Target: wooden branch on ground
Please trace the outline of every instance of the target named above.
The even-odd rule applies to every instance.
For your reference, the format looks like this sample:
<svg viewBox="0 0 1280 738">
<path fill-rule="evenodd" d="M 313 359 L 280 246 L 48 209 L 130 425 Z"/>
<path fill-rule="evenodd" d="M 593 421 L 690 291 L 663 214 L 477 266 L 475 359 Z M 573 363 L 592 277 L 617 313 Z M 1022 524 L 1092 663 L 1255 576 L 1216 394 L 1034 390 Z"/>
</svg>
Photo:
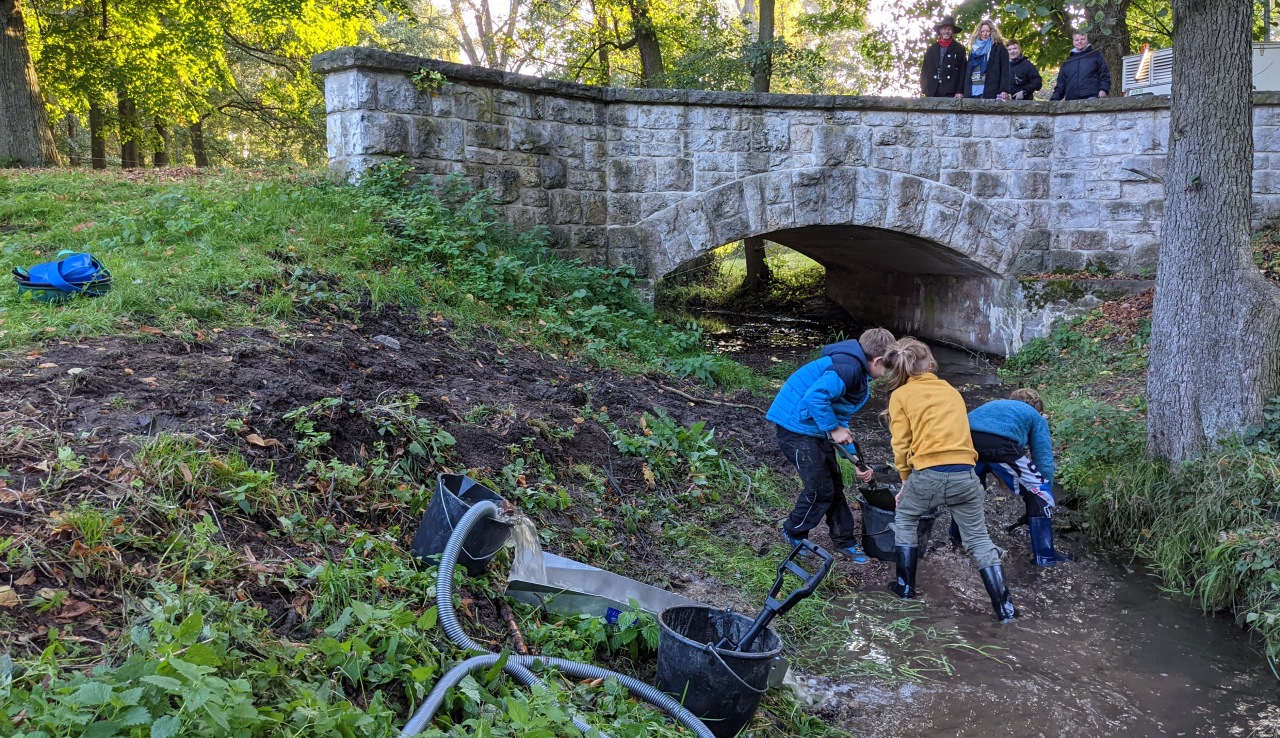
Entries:
<svg viewBox="0 0 1280 738">
<path fill-rule="evenodd" d="M 507 623 L 516 652 L 521 655 L 529 655 L 529 651 L 526 644 L 523 636 L 515 620 L 514 614 L 509 605 L 505 602 L 499 602 L 499 610 L 501 615 Z"/>
<path fill-rule="evenodd" d="M 757 407 L 752 405 L 719 401 L 704 399 L 695 397 L 684 392 L 667 386 L 659 381 L 659 389 L 676 395 L 691 401 L 706 404 L 720 406 L 741 408 L 754 410 L 762 414 L 766 412 Z"/>
</svg>

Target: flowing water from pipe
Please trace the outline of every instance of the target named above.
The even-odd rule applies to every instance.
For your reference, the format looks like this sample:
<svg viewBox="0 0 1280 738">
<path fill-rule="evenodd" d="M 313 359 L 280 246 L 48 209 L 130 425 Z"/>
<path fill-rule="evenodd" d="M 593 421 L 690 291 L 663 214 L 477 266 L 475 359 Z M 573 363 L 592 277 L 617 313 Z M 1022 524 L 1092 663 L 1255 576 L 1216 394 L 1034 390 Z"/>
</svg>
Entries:
<svg viewBox="0 0 1280 738">
<path fill-rule="evenodd" d="M 531 519 L 523 515 L 515 515 L 510 518 L 512 539 L 514 544 L 514 553 L 510 576 L 514 579 L 536 582 L 547 582 L 544 558 L 536 525 Z"/>
</svg>

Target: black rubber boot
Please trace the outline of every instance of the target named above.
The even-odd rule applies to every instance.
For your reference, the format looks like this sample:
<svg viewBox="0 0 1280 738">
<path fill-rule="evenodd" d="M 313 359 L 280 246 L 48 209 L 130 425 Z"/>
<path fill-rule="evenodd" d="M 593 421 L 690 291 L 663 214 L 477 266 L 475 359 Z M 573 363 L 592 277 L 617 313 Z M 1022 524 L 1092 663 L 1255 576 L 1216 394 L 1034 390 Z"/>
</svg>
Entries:
<svg viewBox="0 0 1280 738">
<path fill-rule="evenodd" d="M 979 570 L 986 589 L 990 597 L 997 620 L 1001 623 L 1007 623 L 1020 616 L 1019 612 L 1012 603 L 1010 594 L 1004 581 L 1003 568 L 998 564 Z"/>
<path fill-rule="evenodd" d="M 1057 552 L 1054 547 L 1053 540 L 1052 519 L 1047 517 L 1029 518 L 1030 539 L 1033 556 L 1033 561 L 1036 566 L 1047 567 L 1054 566 L 1060 562 L 1070 562 L 1075 560 L 1075 556 L 1062 552 Z"/>
<path fill-rule="evenodd" d="M 915 584 L 919 549 L 918 545 L 895 545 L 895 553 L 897 577 L 896 581 L 888 585 L 888 590 L 905 599 L 913 599 L 919 594 Z"/>
<path fill-rule="evenodd" d="M 956 547 L 961 547 L 963 543 L 959 528 L 957 523 L 953 517 L 950 522 L 948 533 L 948 537 L 950 544 Z"/>
</svg>

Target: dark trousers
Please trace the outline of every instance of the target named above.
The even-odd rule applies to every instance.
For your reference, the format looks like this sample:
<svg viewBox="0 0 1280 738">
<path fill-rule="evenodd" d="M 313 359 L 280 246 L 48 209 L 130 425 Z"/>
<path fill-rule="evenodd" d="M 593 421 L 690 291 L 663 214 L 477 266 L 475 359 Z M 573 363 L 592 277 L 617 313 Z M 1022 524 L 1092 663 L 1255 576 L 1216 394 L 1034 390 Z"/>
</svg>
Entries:
<svg viewBox="0 0 1280 738">
<path fill-rule="evenodd" d="M 1041 517 L 1051 517 L 1055 502 L 1044 478 L 1021 445 L 1010 439 L 979 431 L 973 431 L 972 438 L 978 457 L 976 472 L 985 488 L 987 473 L 994 473 L 1013 493 L 1018 494 L 1023 498 L 1028 518 Z"/>
<path fill-rule="evenodd" d="M 794 465 L 802 480 L 803 490 L 792 511 L 784 523 L 786 533 L 795 538 L 807 538 L 810 531 L 825 518 L 832 541 L 838 547 L 848 547 L 856 544 L 854 519 L 845 495 L 843 481 L 834 446 L 829 439 L 795 433 L 779 426 L 777 432 L 778 443 L 783 454 Z"/>
</svg>

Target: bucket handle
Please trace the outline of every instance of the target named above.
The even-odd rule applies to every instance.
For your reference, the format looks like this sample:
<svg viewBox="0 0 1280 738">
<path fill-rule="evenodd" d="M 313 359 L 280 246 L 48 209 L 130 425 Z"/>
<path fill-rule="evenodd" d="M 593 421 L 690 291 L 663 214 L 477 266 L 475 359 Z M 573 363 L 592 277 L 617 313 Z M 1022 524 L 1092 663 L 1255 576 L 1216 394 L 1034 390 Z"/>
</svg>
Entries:
<svg viewBox="0 0 1280 738">
<path fill-rule="evenodd" d="M 747 683 L 731 668 L 727 664 L 717 649 L 710 644 L 701 644 L 701 648 L 705 651 L 713 655 L 723 668 L 727 671 L 744 687 L 752 692 L 763 696 L 768 690 L 768 686 L 762 689 L 758 689 Z"/>
<path fill-rule="evenodd" d="M 487 561 L 497 554 L 501 547 L 488 555 L 483 557 L 479 557 L 473 554 L 465 548 L 465 538 L 461 550 L 466 555 L 475 562 Z M 455 530 L 456 526 L 449 513 L 449 506 L 447 500 L 442 500 L 441 503 L 445 517 L 451 531 Z M 437 494 L 443 491 L 438 489 Z"/>
</svg>

